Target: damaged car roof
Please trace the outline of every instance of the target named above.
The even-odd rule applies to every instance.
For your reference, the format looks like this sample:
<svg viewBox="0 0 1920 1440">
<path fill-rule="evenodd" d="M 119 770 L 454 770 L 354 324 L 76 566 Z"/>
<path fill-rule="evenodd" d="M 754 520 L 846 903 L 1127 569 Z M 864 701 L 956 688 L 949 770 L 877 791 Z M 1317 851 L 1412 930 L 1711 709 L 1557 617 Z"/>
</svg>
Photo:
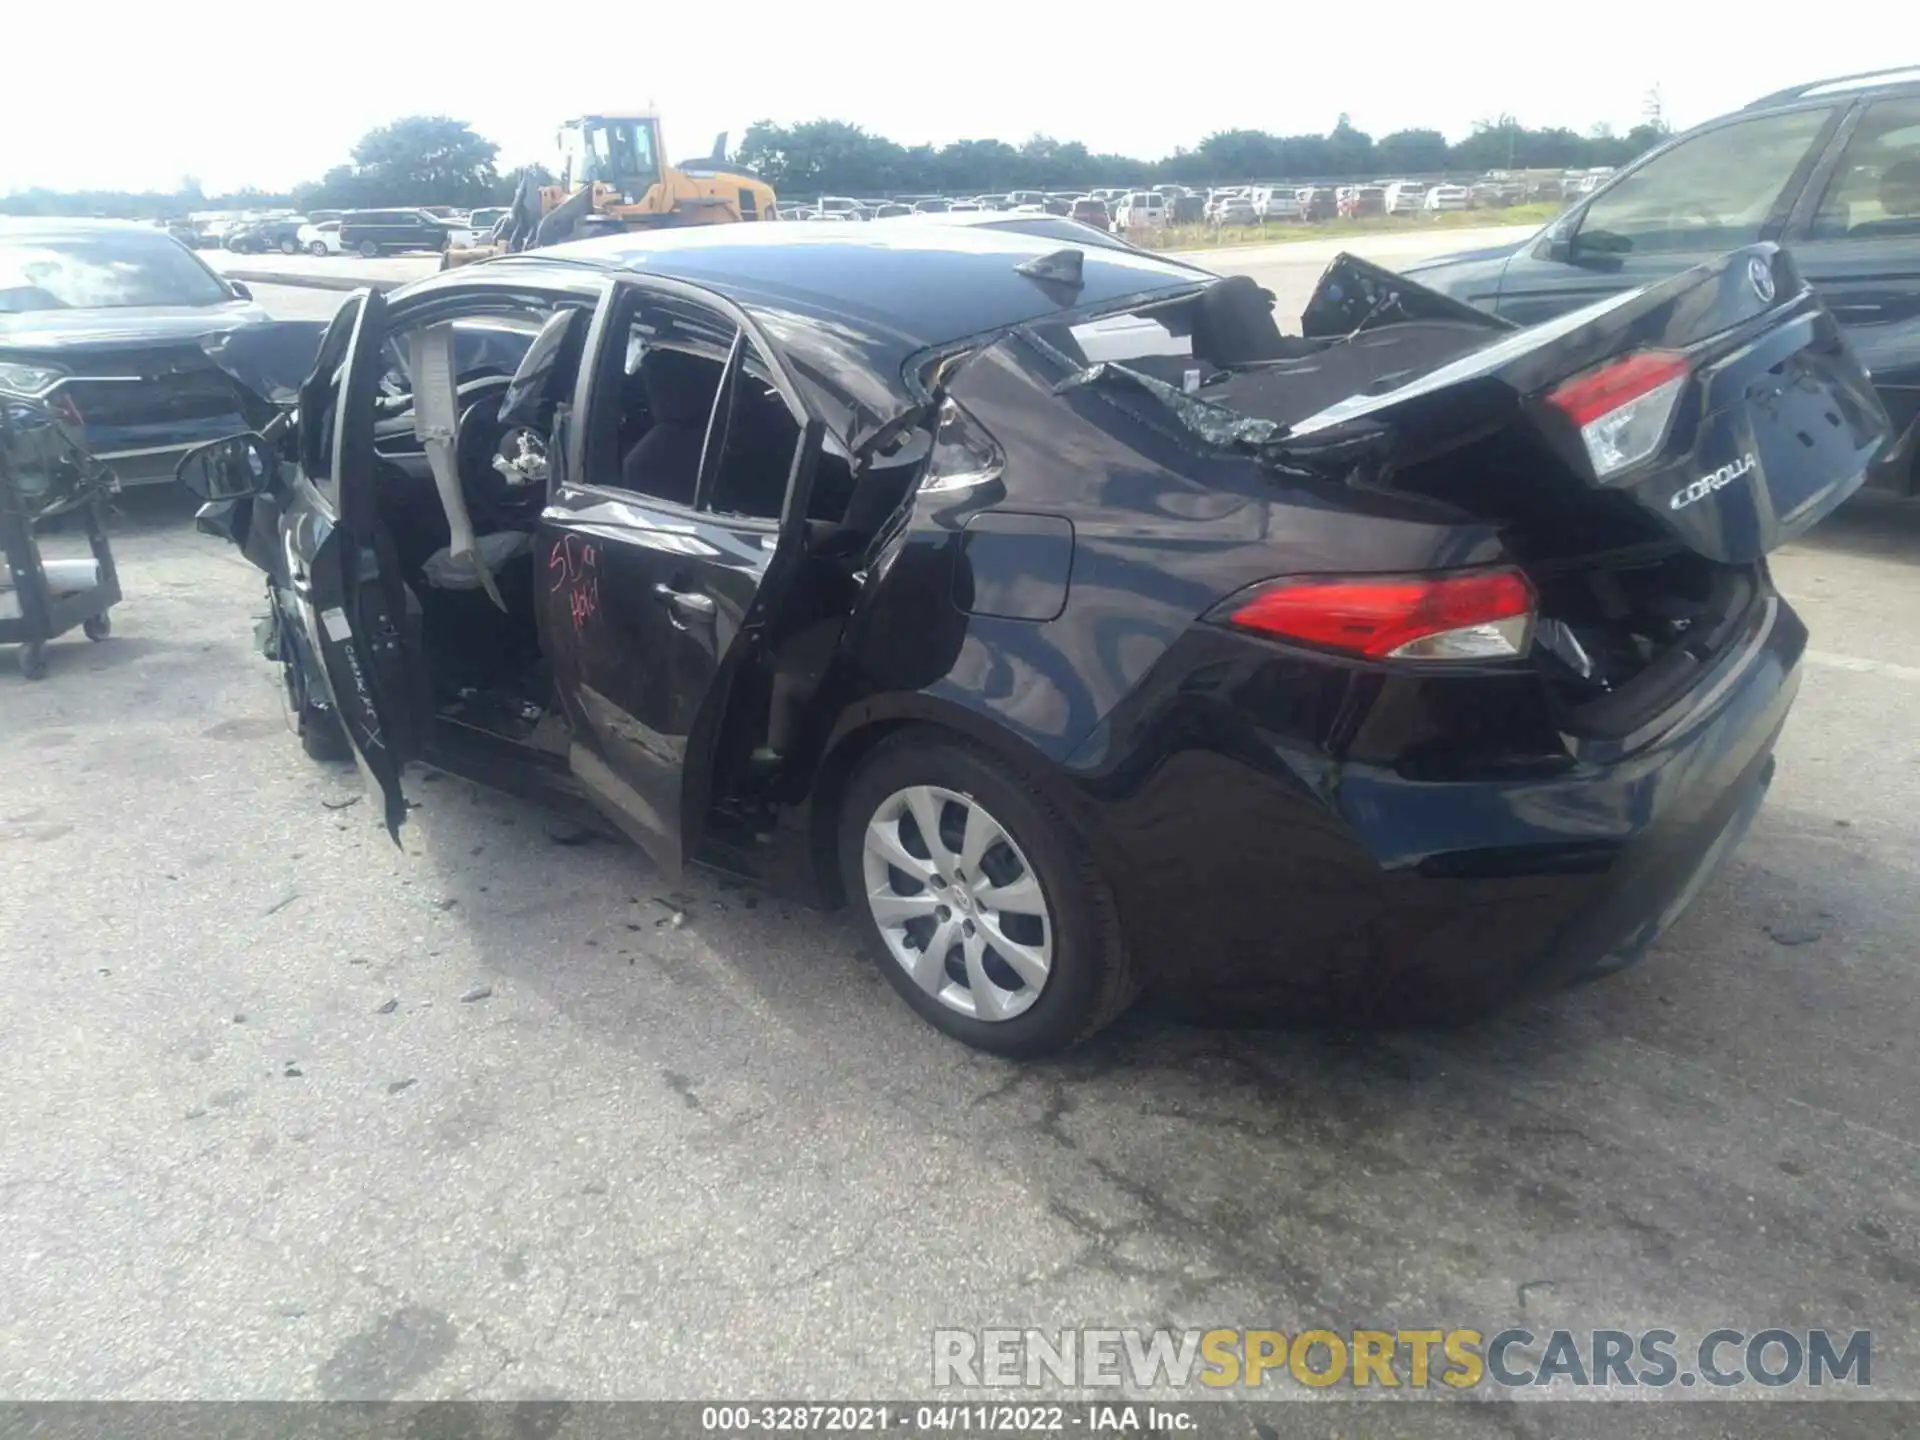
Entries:
<svg viewBox="0 0 1920 1440">
<path fill-rule="evenodd" d="M 493 276 L 524 266 L 586 267 L 629 271 L 673 279 L 714 291 L 763 317 L 779 341 L 792 343 L 779 317 L 790 314 L 801 328 L 834 331 L 880 373 L 897 376 L 908 357 L 971 336 L 1037 320 L 1060 312 L 1190 289 L 1213 282 L 1212 273 L 1144 252 L 1089 246 L 1082 249 L 1078 286 L 1022 275 L 1020 265 L 1062 250 L 1059 240 L 1016 232 L 915 224 L 903 219 L 881 226 L 729 225 L 622 234 L 486 262 Z"/>
</svg>

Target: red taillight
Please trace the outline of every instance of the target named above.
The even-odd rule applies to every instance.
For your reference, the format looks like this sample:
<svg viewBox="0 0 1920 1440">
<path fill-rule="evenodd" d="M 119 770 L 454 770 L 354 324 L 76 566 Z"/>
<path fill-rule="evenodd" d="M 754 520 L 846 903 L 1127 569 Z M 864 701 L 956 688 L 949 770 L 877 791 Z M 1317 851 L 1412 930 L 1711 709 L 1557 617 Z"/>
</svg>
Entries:
<svg viewBox="0 0 1920 1440">
<path fill-rule="evenodd" d="M 1375 659 L 1496 659 L 1523 655 L 1529 640 L 1535 603 L 1532 586 L 1520 571 L 1506 569 L 1441 575 L 1404 577 L 1300 578 L 1269 582 L 1233 604 L 1226 618 L 1239 628 Z"/>
<path fill-rule="evenodd" d="M 1624 356 L 1566 381 L 1547 393 L 1547 402 L 1567 416 L 1578 429 L 1597 476 L 1604 477 L 1647 458 L 1660 446 L 1690 370 L 1686 357 L 1672 352 L 1649 350 Z"/>
<path fill-rule="evenodd" d="M 1686 373 L 1688 366 L 1685 357 L 1673 352 L 1639 351 L 1562 383 L 1547 395 L 1548 402 L 1568 416 L 1580 428 Z"/>
</svg>

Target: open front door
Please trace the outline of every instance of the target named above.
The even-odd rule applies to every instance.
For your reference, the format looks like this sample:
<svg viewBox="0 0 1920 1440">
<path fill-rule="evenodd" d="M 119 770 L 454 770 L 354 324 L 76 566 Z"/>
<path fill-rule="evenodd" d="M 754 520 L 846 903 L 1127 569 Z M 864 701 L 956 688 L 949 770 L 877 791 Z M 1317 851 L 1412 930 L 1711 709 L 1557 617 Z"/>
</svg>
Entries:
<svg viewBox="0 0 1920 1440">
<path fill-rule="evenodd" d="M 781 518 L 777 523 L 656 500 L 632 491 L 558 478 L 542 520 L 536 561 L 543 648 L 553 660 L 556 688 L 572 727 L 571 768 L 594 803 L 644 849 L 667 876 L 677 878 L 701 842 L 715 749 L 734 675 L 753 655 L 770 611 L 801 551 L 807 505 L 824 431 L 817 419 L 802 426 L 794 449 Z"/>
<path fill-rule="evenodd" d="M 344 728 L 364 774 L 382 796 L 385 825 L 396 841 L 408 807 L 400 786 L 404 763 L 418 756 L 427 716 L 417 702 L 418 609 L 405 588 L 390 538 L 379 519 L 374 428 L 387 305 L 379 294 L 368 292 L 357 298 L 358 312 L 349 332 L 336 325 L 302 396 L 303 464 L 315 486 L 336 499 L 337 522 L 318 546 L 311 565 L 310 624 Z M 326 425 L 329 436 L 304 427 Z M 328 397 L 328 374 L 338 377 Z"/>
</svg>

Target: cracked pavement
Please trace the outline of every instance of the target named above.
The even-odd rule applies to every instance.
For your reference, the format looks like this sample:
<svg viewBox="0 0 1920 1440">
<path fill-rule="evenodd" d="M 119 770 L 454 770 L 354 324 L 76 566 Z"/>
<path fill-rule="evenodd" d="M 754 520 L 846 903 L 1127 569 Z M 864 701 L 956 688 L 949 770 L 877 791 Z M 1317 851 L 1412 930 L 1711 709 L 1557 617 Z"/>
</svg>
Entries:
<svg viewBox="0 0 1920 1440">
<path fill-rule="evenodd" d="M 559 844 L 542 811 L 441 776 L 410 780 L 419 809 L 396 851 L 349 769 L 308 764 L 286 728 L 273 674 L 249 644 L 260 587 L 230 547 L 193 533 L 177 498 L 134 494 L 116 528 L 127 593 L 110 642 L 56 641 L 42 683 L 0 673 L 0 944 L 7 984 L 0 1040 L 0 1394 L 10 1398 L 894 1397 L 928 1394 L 935 1327 L 1344 1326 L 1873 1327 L 1879 1393 L 1920 1391 L 1911 1334 L 1920 1276 L 1916 838 L 1920 839 L 1919 507 L 1863 501 L 1778 559 L 1776 573 L 1811 625 L 1814 649 L 1770 800 L 1741 852 L 1644 964 L 1622 976 L 1459 1032 L 1380 1034 L 1192 1024 L 1149 1003 L 1064 1060 L 1019 1067 L 947 1043 L 899 1004 L 843 923 L 706 874 L 671 892 L 636 852 L 615 843 Z"/>
</svg>

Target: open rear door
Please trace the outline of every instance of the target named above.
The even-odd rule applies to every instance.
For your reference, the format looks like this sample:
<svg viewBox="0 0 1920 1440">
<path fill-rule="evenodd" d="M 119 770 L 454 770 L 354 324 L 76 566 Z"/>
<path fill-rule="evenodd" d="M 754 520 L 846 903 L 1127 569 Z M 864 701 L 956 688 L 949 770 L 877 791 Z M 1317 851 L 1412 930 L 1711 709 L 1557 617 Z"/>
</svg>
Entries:
<svg viewBox="0 0 1920 1440">
<path fill-rule="evenodd" d="M 735 674 L 753 659 L 804 542 L 806 510 L 824 431 L 814 419 L 800 428 L 779 527 L 734 516 L 658 505 L 637 494 L 614 500 L 606 492 L 557 478 L 541 522 L 538 557 L 545 576 L 536 580 L 543 645 L 553 659 L 556 687 L 574 733 L 569 759 L 574 774 L 593 803 L 646 851 L 666 876 L 677 877 L 702 841 L 715 755 Z"/>
<path fill-rule="evenodd" d="M 337 498 L 338 523 L 318 546 L 311 565 L 311 626 L 344 727 L 362 770 L 383 799 L 385 825 L 396 841 L 408 807 L 400 786 L 403 766 L 419 754 L 427 715 L 417 699 L 418 611 L 404 584 L 390 538 L 378 516 L 374 430 L 382 348 L 386 334 L 386 305 L 380 294 L 368 292 L 357 298 L 358 314 L 336 360 L 337 334 L 330 334 L 314 376 L 303 393 L 302 427 L 322 422 L 327 369 L 338 365 L 332 404 L 330 450 L 314 436 L 303 436 L 303 452 L 312 464 L 329 466 Z"/>
</svg>

